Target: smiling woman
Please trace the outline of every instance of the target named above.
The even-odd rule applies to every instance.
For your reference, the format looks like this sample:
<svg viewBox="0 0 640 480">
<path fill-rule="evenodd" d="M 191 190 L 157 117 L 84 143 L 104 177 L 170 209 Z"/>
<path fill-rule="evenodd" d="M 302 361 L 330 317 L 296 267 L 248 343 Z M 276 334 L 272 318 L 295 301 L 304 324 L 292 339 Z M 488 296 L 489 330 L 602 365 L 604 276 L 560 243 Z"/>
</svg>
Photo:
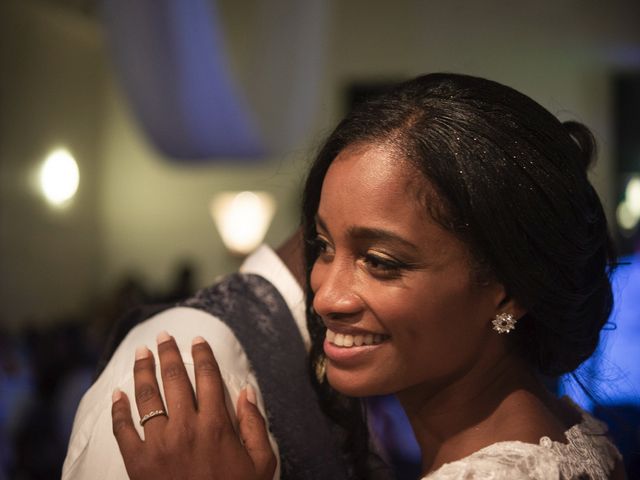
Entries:
<svg viewBox="0 0 640 480">
<path fill-rule="evenodd" d="M 586 175 L 595 147 L 588 129 L 574 122 L 562 123 L 529 98 L 505 86 L 479 78 L 449 74 L 436 74 L 415 78 L 355 108 L 331 134 L 316 158 L 306 182 L 302 208 L 307 280 L 307 324 L 311 337 L 310 378 L 324 410 L 339 432 L 347 478 L 368 479 L 375 478 L 362 396 L 395 394 L 404 408 L 421 451 L 423 476 L 427 480 L 474 479 L 527 480 L 624 479 L 619 452 L 606 436 L 606 427 L 566 398 L 558 398 L 546 389 L 542 378 L 571 372 L 593 353 L 613 303 L 609 274 L 615 259 L 602 206 Z M 189 459 L 189 452 L 198 465 L 211 466 L 213 456 L 197 456 L 201 441 L 213 452 L 230 445 L 212 434 L 196 442 L 171 448 L 170 438 L 152 435 L 147 445 L 164 441 L 161 458 Z M 247 422 L 240 430 L 243 438 L 257 440 L 264 455 L 266 433 L 262 422 Z M 250 463 L 230 460 L 216 469 L 244 472 Z M 123 411 L 129 423 L 128 405 L 116 400 L 114 411 Z M 119 440 L 125 460 L 136 455 Z M 244 401 L 237 411 L 257 415 Z M 140 479 L 155 478 L 144 464 Z M 205 420 L 197 420 L 195 428 L 206 427 Z M 303 478 L 326 478 L 310 472 Z M 168 398 L 173 387 L 164 385 Z"/>
<path fill-rule="evenodd" d="M 408 416 L 422 452 L 422 469 L 427 478 L 608 478 L 622 475 L 619 453 L 603 434 L 607 428 L 577 408 L 568 398 L 559 399 L 546 390 L 540 375 L 555 376 L 572 371 L 592 354 L 613 305 L 609 273 L 614 257 L 602 206 L 586 175 L 594 153 L 593 137 L 585 127 L 574 122 L 563 123 L 526 96 L 495 82 L 463 75 L 433 74 L 411 80 L 355 108 L 337 127 L 321 149 L 308 177 L 303 204 L 303 219 L 307 249 L 309 326 L 313 342 L 312 360 L 322 373 L 315 385 L 332 418 L 348 432 L 344 451 L 354 468 L 354 476 L 366 478 L 366 429 L 357 397 L 396 393 Z"/>
</svg>

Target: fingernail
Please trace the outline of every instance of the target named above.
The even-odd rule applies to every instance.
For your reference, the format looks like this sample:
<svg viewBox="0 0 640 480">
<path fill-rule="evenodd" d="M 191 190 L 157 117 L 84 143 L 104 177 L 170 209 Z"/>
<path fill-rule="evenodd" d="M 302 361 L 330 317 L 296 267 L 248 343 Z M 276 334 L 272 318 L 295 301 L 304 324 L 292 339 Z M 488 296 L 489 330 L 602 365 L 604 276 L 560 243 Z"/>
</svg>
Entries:
<svg viewBox="0 0 640 480">
<path fill-rule="evenodd" d="M 151 353 L 149 349 L 145 346 L 140 346 L 136 348 L 135 356 L 135 360 L 139 360 L 144 359 L 149 357 Z"/>
<path fill-rule="evenodd" d="M 122 397 L 122 392 L 119 388 L 115 388 L 112 394 L 112 403 L 114 403 L 121 399 Z"/>
<path fill-rule="evenodd" d="M 246 397 L 249 402 L 255 406 L 256 405 L 257 405 L 256 393 L 253 387 L 249 384 L 248 383 L 245 389 L 246 391 Z"/>
<path fill-rule="evenodd" d="M 157 343 L 160 344 L 170 340 L 171 338 L 171 336 L 167 333 L 169 332 L 162 330 L 157 336 Z"/>
<path fill-rule="evenodd" d="M 201 344 L 206 342 L 205 339 L 201 336 L 196 336 L 192 341 L 192 345 L 194 345 Z"/>
</svg>

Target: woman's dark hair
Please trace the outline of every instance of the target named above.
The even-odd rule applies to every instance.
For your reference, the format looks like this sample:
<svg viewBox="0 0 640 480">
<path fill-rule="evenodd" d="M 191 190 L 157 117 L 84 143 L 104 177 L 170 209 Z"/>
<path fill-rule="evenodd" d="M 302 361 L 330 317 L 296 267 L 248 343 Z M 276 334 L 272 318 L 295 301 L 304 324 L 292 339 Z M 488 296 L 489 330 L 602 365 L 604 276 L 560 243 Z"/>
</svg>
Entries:
<svg viewBox="0 0 640 480">
<path fill-rule="evenodd" d="M 431 74 L 412 79 L 356 107 L 338 125 L 321 148 L 307 178 L 303 201 L 303 222 L 308 276 L 317 255 L 312 245 L 316 236 L 315 221 L 323 180 L 333 160 L 346 147 L 357 144 L 386 145 L 422 174 L 435 198 L 424 199 L 425 211 L 467 245 L 478 282 L 496 279 L 527 312 L 510 335 L 518 352 L 541 374 L 555 376 L 573 371 L 592 354 L 611 310 L 613 299 L 609 275 L 615 257 L 602 206 L 586 174 L 595 154 L 595 140 L 587 128 L 576 122 L 562 122 L 530 98 L 508 87 L 481 78 L 452 74 Z M 355 476 L 362 476 L 366 442 L 360 404 L 333 391 L 327 382 L 318 381 L 317 387 L 328 413 L 350 433 L 346 449 L 356 467 Z M 315 365 L 321 360 L 325 327 L 310 307 L 314 293 L 307 289 L 308 323 L 313 344 L 311 361 Z"/>
</svg>

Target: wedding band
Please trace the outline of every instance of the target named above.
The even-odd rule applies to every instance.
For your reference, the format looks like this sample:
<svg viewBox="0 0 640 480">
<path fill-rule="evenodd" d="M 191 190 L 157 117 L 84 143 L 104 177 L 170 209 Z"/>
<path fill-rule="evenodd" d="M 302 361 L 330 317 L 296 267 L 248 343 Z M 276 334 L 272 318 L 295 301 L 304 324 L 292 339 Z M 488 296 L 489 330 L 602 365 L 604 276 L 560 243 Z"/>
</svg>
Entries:
<svg viewBox="0 0 640 480">
<path fill-rule="evenodd" d="M 162 415 L 166 416 L 166 412 L 164 410 L 160 409 L 161 410 L 154 410 L 149 412 L 142 417 L 139 422 L 141 426 L 145 426 L 143 425 L 149 420 L 157 416 Z"/>
</svg>

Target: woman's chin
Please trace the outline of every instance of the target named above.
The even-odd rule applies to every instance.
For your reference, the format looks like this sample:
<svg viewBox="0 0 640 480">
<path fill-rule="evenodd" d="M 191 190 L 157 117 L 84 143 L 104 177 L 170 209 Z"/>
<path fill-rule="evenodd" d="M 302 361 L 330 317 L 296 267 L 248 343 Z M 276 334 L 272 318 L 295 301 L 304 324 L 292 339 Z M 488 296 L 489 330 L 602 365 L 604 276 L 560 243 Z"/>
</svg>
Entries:
<svg viewBox="0 0 640 480">
<path fill-rule="evenodd" d="M 354 373 L 350 373 L 334 369 L 329 366 L 327 368 L 327 379 L 332 388 L 341 393 L 347 396 L 354 397 L 363 397 L 381 395 L 392 393 L 386 389 L 378 382 L 371 379 L 367 379 L 365 375 L 359 375 Z"/>
</svg>

